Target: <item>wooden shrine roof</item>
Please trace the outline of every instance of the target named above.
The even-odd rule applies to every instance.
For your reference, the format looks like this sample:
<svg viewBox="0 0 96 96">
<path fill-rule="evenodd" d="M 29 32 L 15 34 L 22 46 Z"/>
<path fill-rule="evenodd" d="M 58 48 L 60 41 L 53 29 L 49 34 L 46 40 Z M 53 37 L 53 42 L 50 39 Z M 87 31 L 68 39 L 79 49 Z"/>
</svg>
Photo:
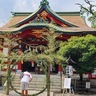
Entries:
<svg viewBox="0 0 96 96">
<path fill-rule="evenodd" d="M 70 12 L 64 12 L 66 13 L 62 12 L 58 13 L 57 11 L 57 14 L 63 18 L 65 20 L 74 24 L 78 26 L 79 27 L 71 27 L 65 28 L 66 27 L 61 28 L 65 30 L 63 31 L 71 31 L 69 32 L 73 31 L 72 32 L 87 31 L 96 31 L 96 29 L 88 27 L 88 26 L 84 20 L 84 19 L 80 17 L 80 14 L 77 14 L 80 12 L 74 12 L 76 13 L 72 12 L 74 13 L 71 12 L 71 14 L 67 14 L 70 13 Z M 23 20 L 31 14 L 30 12 L 28 13 L 15 13 L 12 18 L 7 22 L 9 23 L 7 23 L 3 26 L 0 28 L 0 31 L 12 31 L 18 29 L 13 25 L 15 25 L 19 22 Z"/>
<path fill-rule="evenodd" d="M 23 30 L 24 28 L 28 27 L 35 28 L 42 27 L 40 28 L 49 27 L 47 28 L 52 27 L 55 29 L 59 32 L 63 32 L 65 35 L 65 33 L 68 34 L 70 33 L 74 35 L 76 33 L 77 35 L 80 31 L 81 32 L 85 34 L 86 32 L 89 33 L 96 34 L 96 29 L 88 27 L 84 19 L 80 16 L 80 12 L 55 12 L 50 8 L 49 3 L 47 0 L 43 0 L 40 2 L 40 6 L 37 8 L 39 9 L 33 12 L 15 12 L 11 13 L 13 14 L 13 16 L 4 26 L 0 27 L 0 32 L 9 32 L 7 31 L 14 32 L 18 32 Z M 50 23 L 46 22 L 48 23 L 44 23 L 47 21 L 46 20 L 47 19 L 43 19 L 45 20 L 44 22 L 33 22 L 36 18 L 37 16 L 38 18 L 38 14 L 43 15 L 47 16 L 45 17 L 50 16 L 48 17 L 51 21 L 52 19 L 55 23 L 54 25 L 54 22 L 52 26 Z M 39 17 L 41 18 L 44 16 Z"/>
</svg>

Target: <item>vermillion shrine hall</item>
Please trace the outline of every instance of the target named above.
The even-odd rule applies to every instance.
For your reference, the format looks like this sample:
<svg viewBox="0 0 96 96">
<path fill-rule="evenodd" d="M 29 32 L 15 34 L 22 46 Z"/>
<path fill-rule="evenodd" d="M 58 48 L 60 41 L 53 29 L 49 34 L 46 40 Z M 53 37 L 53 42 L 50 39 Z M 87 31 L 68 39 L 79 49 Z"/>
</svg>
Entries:
<svg viewBox="0 0 96 96">
<path fill-rule="evenodd" d="M 47 28 L 52 27 L 56 32 L 60 34 L 56 39 L 56 40 L 63 41 L 63 42 L 68 40 L 72 36 L 83 36 L 89 34 L 91 34 L 96 35 L 96 29 L 88 27 L 88 26 L 85 21 L 80 15 L 80 12 L 54 12 L 51 8 L 48 1 L 46 0 L 42 0 L 37 10 L 33 12 L 12 12 L 12 17 L 4 26 L 0 27 L 0 33 L 1 35 L 4 31 L 5 33 L 7 32 L 16 33 L 19 39 L 20 37 L 19 44 L 16 48 L 17 49 L 23 52 L 27 49 L 34 50 L 41 52 L 43 51 L 38 47 L 41 45 L 46 46 L 46 42 L 42 37 L 42 33 L 47 31 L 42 30 L 44 29 L 42 28 Z M 19 72 L 23 71 L 27 68 L 30 72 L 34 72 L 37 65 L 34 61 L 23 63 L 22 65 L 22 62 L 19 62 L 16 66 L 16 70 Z M 60 65 L 55 65 L 54 69 L 54 73 L 57 73 L 61 71 Z M 6 45 L 4 45 L 3 38 L 0 37 L 0 44 L 1 44 L 6 47 Z M 22 41 L 31 46 L 31 48 L 22 44 Z M 44 48 L 43 50 L 45 50 Z"/>
</svg>

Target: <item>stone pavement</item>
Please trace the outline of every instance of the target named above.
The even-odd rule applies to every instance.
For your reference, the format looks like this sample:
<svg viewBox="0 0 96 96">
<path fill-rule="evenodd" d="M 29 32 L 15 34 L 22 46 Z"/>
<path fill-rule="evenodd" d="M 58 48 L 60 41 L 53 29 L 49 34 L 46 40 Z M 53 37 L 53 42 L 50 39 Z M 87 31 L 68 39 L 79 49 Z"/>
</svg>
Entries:
<svg viewBox="0 0 96 96">
<path fill-rule="evenodd" d="M 52 91 L 50 94 L 50 96 L 96 96 L 96 94 L 92 95 L 88 95 L 87 93 L 87 95 L 77 94 L 73 95 L 65 94 L 64 95 L 61 93 L 54 93 L 54 95 Z M 9 95 L 5 95 L 5 91 L 4 90 L 0 90 L 0 96 L 21 96 L 19 95 L 13 91 L 12 92 L 11 90 Z M 39 95 L 37 96 L 47 96 L 47 93 L 45 92 Z M 29 94 L 33 94 L 39 91 L 29 91 Z"/>
<path fill-rule="evenodd" d="M 0 91 L 0 96 L 20 96 L 20 95 L 13 91 L 12 92 L 11 90 L 9 95 L 5 95 L 5 91 L 1 90 Z M 38 93 L 38 91 L 28 91 L 29 95 L 32 94 Z M 44 92 L 39 95 L 37 96 L 47 96 L 47 92 Z M 51 91 L 50 96 L 53 96 L 53 92 L 52 93 Z M 20 93 L 20 90 L 19 91 Z"/>
<path fill-rule="evenodd" d="M 75 94 L 73 95 L 72 93 L 72 95 L 59 93 L 54 93 L 54 95 L 52 96 L 96 96 L 96 94 L 92 95 L 87 95 L 89 94 L 85 95 L 79 94 Z"/>
</svg>

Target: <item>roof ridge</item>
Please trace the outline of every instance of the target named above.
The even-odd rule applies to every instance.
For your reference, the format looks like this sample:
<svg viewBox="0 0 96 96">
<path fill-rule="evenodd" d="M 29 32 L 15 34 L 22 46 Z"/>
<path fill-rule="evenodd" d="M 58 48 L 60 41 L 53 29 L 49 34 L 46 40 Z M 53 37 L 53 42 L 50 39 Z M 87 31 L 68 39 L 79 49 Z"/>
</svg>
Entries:
<svg viewBox="0 0 96 96">
<path fill-rule="evenodd" d="M 49 2 L 46 0 L 42 0 L 40 3 L 40 5 L 44 5 L 45 4 L 49 6 Z"/>
</svg>

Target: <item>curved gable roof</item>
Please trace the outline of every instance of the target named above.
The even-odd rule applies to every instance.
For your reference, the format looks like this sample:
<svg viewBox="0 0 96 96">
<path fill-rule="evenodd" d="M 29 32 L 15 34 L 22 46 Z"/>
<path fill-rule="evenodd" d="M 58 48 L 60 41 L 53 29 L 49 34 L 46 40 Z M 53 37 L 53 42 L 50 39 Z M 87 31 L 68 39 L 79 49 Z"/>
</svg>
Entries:
<svg viewBox="0 0 96 96">
<path fill-rule="evenodd" d="M 26 28 L 30 28 L 28 27 L 34 28 L 34 27 L 38 28 L 39 27 L 43 28 L 46 27 L 50 27 L 50 24 L 42 22 L 41 24 L 41 22 L 37 23 L 36 22 L 34 23 L 35 22 L 25 23 L 29 21 L 31 21 L 29 20 L 33 18 L 34 19 L 37 15 L 38 14 L 43 11 L 45 11 L 51 15 L 53 17 L 60 22 L 64 24 L 69 25 L 69 27 L 59 26 L 55 26 L 55 25 L 54 23 L 52 27 L 59 32 L 68 34 L 72 34 L 85 33 L 83 34 L 87 33 L 91 33 L 94 34 L 92 33 L 96 34 L 96 29 L 95 29 L 88 27 L 83 18 L 80 17 L 80 12 L 55 12 L 52 10 L 51 9 L 47 0 L 42 0 L 40 4 L 41 4 L 36 11 L 32 13 L 33 12 L 15 12 L 11 13 L 13 14 L 13 16 L 9 21 L 9 22 L 5 24 L 5 25 L 0 28 L 0 32 L 13 32 L 13 33 L 17 31 L 21 31 L 25 29 Z M 20 26 L 21 25 L 23 26 Z"/>
<path fill-rule="evenodd" d="M 67 25 L 71 27 L 78 27 L 78 26 L 68 21 L 67 21 L 61 17 L 52 10 L 51 9 L 49 5 L 49 2 L 46 0 L 42 0 L 38 9 L 27 17 L 16 24 L 17 27 L 23 25 L 24 24 L 33 18 L 35 18 L 37 15 L 38 14 L 44 10 L 47 12 L 49 13 L 47 14 L 49 14 L 55 18 L 59 21 L 62 22 L 62 23 Z"/>
</svg>

